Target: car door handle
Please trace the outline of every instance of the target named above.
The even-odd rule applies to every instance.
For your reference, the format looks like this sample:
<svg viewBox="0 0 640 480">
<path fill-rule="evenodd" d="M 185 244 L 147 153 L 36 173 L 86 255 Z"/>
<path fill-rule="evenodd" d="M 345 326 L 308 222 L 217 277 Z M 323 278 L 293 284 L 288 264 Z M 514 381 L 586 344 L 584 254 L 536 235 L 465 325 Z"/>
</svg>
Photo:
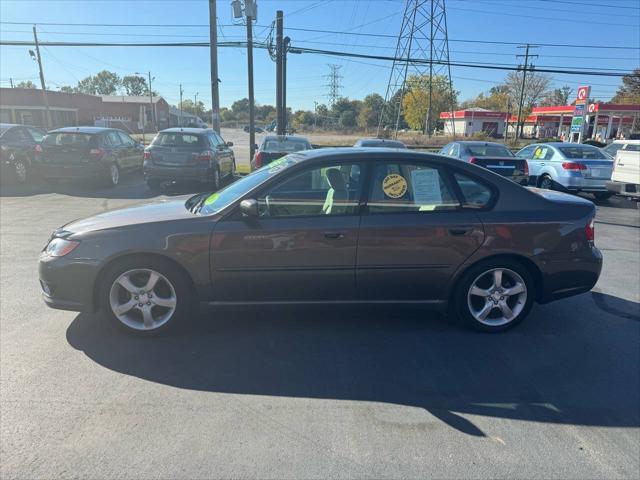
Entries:
<svg viewBox="0 0 640 480">
<path fill-rule="evenodd" d="M 325 238 L 330 239 L 339 239 L 344 238 L 345 234 L 341 232 L 325 232 L 324 235 Z"/>
<path fill-rule="evenodd" d="M 458 227 L 453 227 L 449 229 L 450 234 L 458 236 L 463 235 L 471 231 L 472 230 L 472 226 L 456 226 Z"/>
</svg>

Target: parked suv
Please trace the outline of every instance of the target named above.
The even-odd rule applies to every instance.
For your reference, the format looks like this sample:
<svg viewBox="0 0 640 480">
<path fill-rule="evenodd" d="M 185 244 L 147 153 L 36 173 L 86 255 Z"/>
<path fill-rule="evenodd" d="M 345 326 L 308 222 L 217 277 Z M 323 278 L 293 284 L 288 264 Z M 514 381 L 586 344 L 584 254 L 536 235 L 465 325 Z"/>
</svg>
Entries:
<svg viewBox="0 0 640 480">
<path fill-rule="evenodd" d="M 519 151 L 516 155 L 527 160 L 530 168 L 530 185 L 548 189 L 569 191 L 575 193 L 584 192 L 593 194 L 596 199 L 601 200 L 609 198 L 614 193 L 607 190 L 606 183 L 611 178 L 613 163 L 601 149 L 589 144 L 559 143 L 532 144 Z"/>
<path fill-rule="evenodd" d="M 25 183 L 30 176 L 32 166 L 37 150 L 40 150 L 40 144 L 46 132 L 41 129 L 36 127 L 13 124 L 0 123 L 0 166 L 3 178 L 7 174 L 12 175 L 15 180 L 19 183 Z"/>
<path fill-rule="evenodd" d="M 44 138 L 34 164 L 45 179 L 99 179 L 108 186 L 115 186 L 119 183 L 122 172 L 141 169 L 143 158 L 143 147 L 126 133 L 117 129 L 98 127 L 66 127 L 50 131 Z"/>
<path fill-rule="evenodd" d="M 219 188 L 221 178 L 232 177 L 235 173 L 235 159 L 234 154 L 230 147 L 234 146 L 232 142 L 226 142 L 213 129 L 187 128 L 172 128 L 160 131 L 144 152 L 144 177 L 150 189 L 157 190 L 163 182 L 188 180 L 208 183 L 215 191 Z"/>
</svg>

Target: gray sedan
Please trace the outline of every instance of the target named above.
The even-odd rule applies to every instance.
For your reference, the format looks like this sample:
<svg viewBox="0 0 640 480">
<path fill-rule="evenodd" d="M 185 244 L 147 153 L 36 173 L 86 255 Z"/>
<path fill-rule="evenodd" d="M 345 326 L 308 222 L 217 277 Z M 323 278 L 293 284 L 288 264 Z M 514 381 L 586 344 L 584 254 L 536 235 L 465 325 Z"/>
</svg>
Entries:
<svg viewBox="0 0 640 480">
<path fill-rule="evenodd" d="M 344 148 L 297 152 L 269 164 L 220 191 L 147 203 L 74 221 L 55 231 L 41 254 L 39 272 L 45 303 L 54 308 L 89 311 L 102 310 L 110 321 L 128 331 L 143 334 L 153 334 L 186 320 L 198 302 L 221 304 L 302 303 L 417 303 L 443 310 L 474 328 L 494 332 L 512 327 L 526 317 L 535 302 L 544 303 L 591 290 L 600 275 L 603 256 L 594 245 L 594 204 L 588 200 L 556 192 L 526 189 L 483 168 L 437 155 L 382 148 Z"/>
<path fill-rule="evenodd" d="M 519 151 L 516 155 L 527 160 L 532 184 L 544 189 L 565 190 L 573 193 L 584 192 L 593 194 L 596 199 L 606 199 L 614 194 L 606 189 L 606 182 L 610 180 L 612 174 L 613 162 L 599 148 L 590 145 L 566 143 L 557 143 L 532 144 Z"/>
</svg>

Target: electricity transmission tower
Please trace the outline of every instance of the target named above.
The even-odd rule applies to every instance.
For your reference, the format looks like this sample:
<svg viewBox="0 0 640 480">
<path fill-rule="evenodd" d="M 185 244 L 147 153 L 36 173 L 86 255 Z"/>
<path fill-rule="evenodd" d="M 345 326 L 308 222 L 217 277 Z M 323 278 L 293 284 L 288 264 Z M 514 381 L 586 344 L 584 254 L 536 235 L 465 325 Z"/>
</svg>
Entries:
<svg viewBox="0 0 640 480">
<path fill-rule="evenodd" d="M 329 90 L 326 96 L 329 97 L 329 103 L 332 108 L 340 96 L 340 92 L 342 88 L 340 81 L 343 77 L 339 72 L 342 67 L 341 65 L 329 64 L 330 74 L 325 76 L 329 81 L 329 83 L 325 85 Z"/>
<path fill-rule="evenodd" d="M 406 0 L 405 10 L 398 39 L 392 68 L 385 96 L 385 103 L 379 119 L 378 136 L 385 125 L 392 125 L 396 138 L 403 111 L 403 99 L 406 93 L 412 91 L 407 86 L 407 80 L 415 75 L 426 89 L 426 98 L 421 101 L 426 102 L 425 133 L 430 136 L 436 123 L 435 110 L 432 106 L 435 100 L 435 88 L 442 90 L 442 78 L 446 86 L 445 102 L 451 114 L 451 131 L 455 137 L 453 114 L 455 102 L 450 70 L 445 0 Z"/>
</svg>

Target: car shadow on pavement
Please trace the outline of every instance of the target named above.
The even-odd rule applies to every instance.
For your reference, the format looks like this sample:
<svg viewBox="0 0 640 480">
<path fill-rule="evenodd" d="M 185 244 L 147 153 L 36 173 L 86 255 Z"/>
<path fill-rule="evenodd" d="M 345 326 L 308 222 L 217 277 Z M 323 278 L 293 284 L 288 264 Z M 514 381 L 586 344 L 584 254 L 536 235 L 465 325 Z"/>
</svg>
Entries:
<svg viewBox="0 0 640 480">
<path fill-rule="evenodd" d="M 225 393 L 392 403 L 422 408 L 460 432 L 476 436 L 485 435 L 466 415 L 474 415 L 534 422 L 615 427 L 640 427 L 640 396 L 638 304 L 599 293 L 597 302 L 588 294 L 537 308 L 521 326 L 503 334 L 491 335 L 469 331 L 435 313 L 414 307 L 275 307 L 224 307 L 208 308 L 179 332 L 148 338 L 130 336 L 113 329 L 98 315 L 79 314 L 67 329 L 67 341 L 103 367 L 146 380 L 185 389 Z"/>
</svg>

